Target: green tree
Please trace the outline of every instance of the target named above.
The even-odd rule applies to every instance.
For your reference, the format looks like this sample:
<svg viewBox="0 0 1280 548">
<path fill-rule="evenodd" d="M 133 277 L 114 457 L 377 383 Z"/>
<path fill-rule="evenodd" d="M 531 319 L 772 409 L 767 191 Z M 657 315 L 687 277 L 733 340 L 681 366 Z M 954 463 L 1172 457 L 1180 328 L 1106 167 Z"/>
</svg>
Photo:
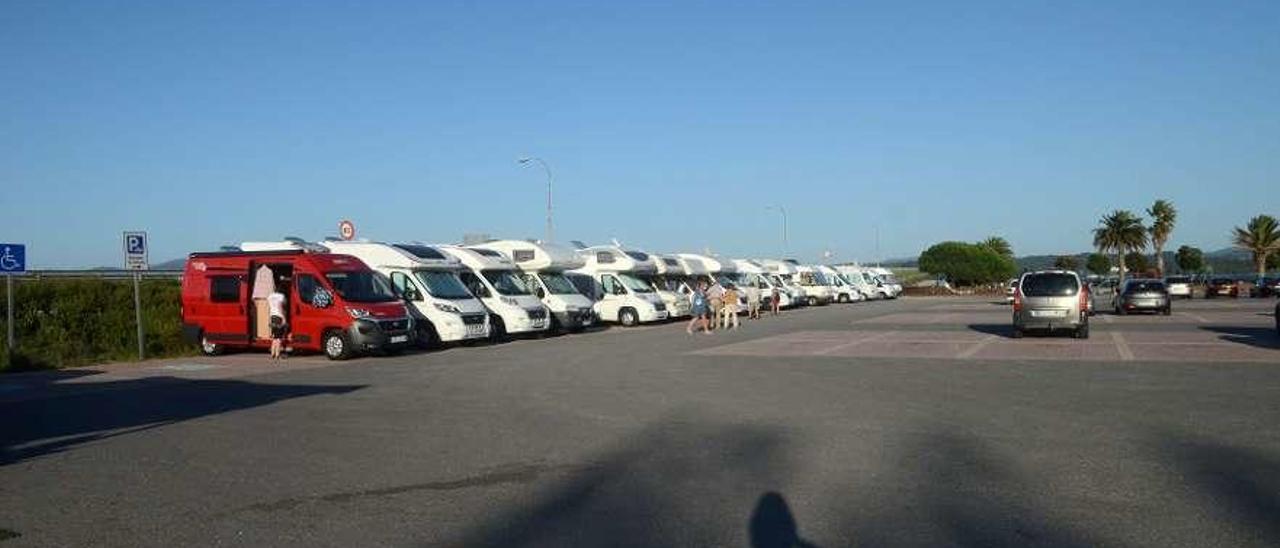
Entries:
<svg viewBox="0 0 1280 548">
<path fill-rule="evenodd" d="M 918 265 L 921 270 L 932 274 L 945 276 L 951 283 L 962 286 L 999 282 L 1012 277 L 1018 269 L 1011 258 L 1002 256 L 985 245 L 962 242 L 950 241 L 936 244 L 923 252 L 919 258 Z"/>
<path fill-rule="evenodd" d="M 1001 237 L 997 236 L 992 236 L 976 244 L 992 250 L 997 254 L 1012 260 L 1015 256 L 1011 246 L 1008 241 Z"/>
<path fill-rule="evenodd" d="M 1233 242 L 1236 247 L 1251 252 L 1259 277 L 1264 277 L 1267 269 L 1268 257 L 1272 254 L 1280 251 L 1280 225 L 1275 218 L 1268 215 L 1259 215 L 1252 218 L 1245 228 L 1238 227 L 1234 228 Z"/>
<path fill-rule="evenodd" d="M 1149 229 L 1151 244 L 1154 252 L 1157 274 L 1162 277 L 1165 273 L 1163 250 L 1176 224 L 1177 212 L 1172 203 L 1163 199 L 1158 199 L 1146 211 L 1151 218 L 1151 225 Z"/>
<path fill-rule="evenodd" d="M 1184 245 L 1179 247 L 1176 253 L 1175 258 L 1180 270 L 1184 273 L 1198 273 L 1204 270 L 1205 263 L 1202 250 L 1190 246 Z"/>
<path fill-rule="evenodd" d="M 1138 251 L 1132 251 L 1124 256 L 1124 262 L 1130 269 L 1130 271 L 1143 275 L 1151 269 L 1150 263 L 1148 256 Z"/>
<path fill-rule="evenodd" d="M 1094 230 L 1094 245 L 1102 252 L 1112 252 L 1116 255 L 1122 281 L 1128 271 L 1124 254 L 1145 249 L 1147 241 L 1147 232 L 1140 219 L 1129 210 L 1116 210 L 1102 217 L 1099 222 L 1099 227 Z"/>
<path fill-rule="evenodd" d="M 1105 254 L 1099 253 L 1093 253 L 1088 256 L 1086 263 L 1086 268 L 1094 274 L 1101 276 L 1109 273 L 1112 265 L 1111 261 Z"/>
<path fill-rule="evenodd" d="M 1055 258 L 1054 264 L 1055 268 L 1073 271 L 1077 270 L 1079 266 L 1079 262 L 1075 256 L 1063 255 Z"/>
</svg>

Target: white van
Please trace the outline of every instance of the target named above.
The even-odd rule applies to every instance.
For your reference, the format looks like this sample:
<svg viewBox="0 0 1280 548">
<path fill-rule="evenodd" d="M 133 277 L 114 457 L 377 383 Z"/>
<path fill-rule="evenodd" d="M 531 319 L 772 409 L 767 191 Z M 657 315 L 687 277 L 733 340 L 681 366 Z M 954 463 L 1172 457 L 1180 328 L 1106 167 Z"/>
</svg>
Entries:
<svg viewBox="0 0 1280 548">
<path fill-rule="evenodd" d="M 594 324 L 596 320 L 592 301 L 577 290 L 564 273 L 584 266 L 585 262 L 571 249 L 553 244 L 518 240 L 498 240 L 467 247 L 496 251 L 511 261 L 521 270 L 525 282 L 551 312 L 551 330 L 579 331 Z"/>
<path fill-rule="evenodd" d="M 701 263 L 706 270 L 706 274 L 701 279 L 709 283 L 713 281 L 726 288 L 731 284 L 742 289 L 743 282 L 738 273 L 737 268 L 732 260 L 713 256 L 689 253 L 682 253 L 677 255 L 688 261 Z M 739 291 L 738 311 L 742 312 L 747 310 L 745 292 Z"/>
<path fill-rule="evenodd" d="M 594 300 L 594 310 L 601 321 L 619 323 L 625 326 L 668 320 L 669 313 L 665 304 L 651 285 L 633 274 L 651 274 L 657 270 L 652 256 L 640 251 L 628 250 L 616 245 L 603 245 L 576 250 L 578 254 L 584 261 L 584 267 L 567 272 L 568 277 L 581 292 Z"/>
<path fill-rule="evenodd" d="M 452 342 L 487 338 L 489 334 L 488 314 L 483 304 L 471 294 L 458 278 L 458 273 L 462 268 L 461 262 L 433 247 L 419 244 L 390 244 L 373 242 L 327 241 L 320 244 L 331 252 L 355 256 L 374 270 L 388 277 L 395 291 L 406 301 L 415 318 L 416 340 L 420 347 L 429 348 L 444 342 Z"/>
<path fill-rule="evenodd" d="M 870 269 L 872 273 L 882 285 L 886 288 L 889 298 L 895 298 L 902 293 L 903 287 L 892 271 L 886 268 L 880 267 L 875 267 Z"/>
<path fill-rule="evenodd" d="M 822 273 L 831 284 L 835 293 L 835 301 L 841 303 L 849 303 L 863 300 L 863 294 L 851 284 L 834 268 L 830 266 L 822 265 L 817 267 L 817 270 Z"/>
<path fill-rule="evenodd" d="M 761 259 L 756 262 L 766 269 L 774 280 L 789 292 L 792 302 L 797 305 L 808 304 L 808 295 L 806 290 L 797 283 L 798 268 L 794 261 L 770 259 Z"/>
<path fill-rule="evenodd" d="M 754 285 L 761 290 L 763 306 L 767 308 L 771 305 L 773 289 L 777 288 L 779 292 L 779 308 L 788 308 L 794 305 L 790 291 L 783 287 L 778 279 L 770 274 L 765 268 L 755 261 L 740 259 L 732 260 L 739 273 L 739 278 L 745 285 Z"/>
<path fill-rule="evenodd" d="M 634 273 L 635 276 L 650 283 L 655 289 L 666 306 L 671 318 L 681 318 L 691 316 L 691 304 L 687 294 L 688 278 L 685 268 L 675 256 L 652 254 L 655 266 L 655 271 L 649 274 L 641 273 Z"/>
<path fill-rule="evenodd" d="M 547 309 L 527 286 L 513 262 L 494 250 L 472 249 L 451 245 L 443 245 L 438 248 L 459 260 L 464 267 L 459 273 L 459 277 L 470 292 L 480 299 L 490 313 L 490 337 L 496 339 L 504 339 L 510 334 L 532 333 L 545 331 L 549 325 Z"/>
<path fill-rule="evenodd" d="M 879 280 L 877 276 L 867 269 L 859 266 L 843 265 L 836 267 L 845 277 L 849 281 L 866 294 L 868 299 L 890 299 L 896 295 L 891 288 Z"/>
<path fill-rule="evenodd" d="M 808 265 L 797 265 L 797 272 L 793 279 L 805 290 L 807 304 L 811 306 L 829 304 L 834 301 L 835 295 L 834 289 L 828 280 L 816 267 Z"/>
</svg>

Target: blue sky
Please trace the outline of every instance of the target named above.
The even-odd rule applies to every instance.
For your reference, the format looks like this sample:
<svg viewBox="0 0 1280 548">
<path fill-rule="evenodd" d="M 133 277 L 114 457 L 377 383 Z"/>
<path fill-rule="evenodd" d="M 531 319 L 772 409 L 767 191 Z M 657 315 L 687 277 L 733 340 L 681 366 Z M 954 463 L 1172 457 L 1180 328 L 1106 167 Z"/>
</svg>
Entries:
<svg viewBox="0 0 1280 548">
<path fill-rule="evenodd" d="M 1227 245 L 1229 229 L 1257 213 L 1280 213 L 1280 2 L 1014 2 L 538 3 L 130 2 L 8 2 L 0 15 L 0 241 L 29 243 L 29 262 L 43 268 L 120 264 L 121 230 L 150 230 L 155 262 L 244 240 L 333 235 L 339 218 L 355 220 L 361 237 L 388 240 L 456 241 L 467 231 L 522 238 L 543 234 L 544 176 L 515 162 L 524 153 L 544 157 L 556 173 L 557 239 L 599 242 L 612 238 L 653 251 L 711 250 L 738 256 L 777 256 L 782 252 L 779 217 L 764 206 L 784 204 L 790 216 L 790 254 L 812 261 L 829 248 L 838 260 L 875 260 L 877 230 L 883 257 L 913 256 L 935 241 L 1004 235 L 1020 254 L 1087 250 L 1095 220 L 1112 208 L 1144 209 L 1155 198 L 1172 199 L 1182 212 L 1172 241 L 1214 249 Z"/>
</svg>

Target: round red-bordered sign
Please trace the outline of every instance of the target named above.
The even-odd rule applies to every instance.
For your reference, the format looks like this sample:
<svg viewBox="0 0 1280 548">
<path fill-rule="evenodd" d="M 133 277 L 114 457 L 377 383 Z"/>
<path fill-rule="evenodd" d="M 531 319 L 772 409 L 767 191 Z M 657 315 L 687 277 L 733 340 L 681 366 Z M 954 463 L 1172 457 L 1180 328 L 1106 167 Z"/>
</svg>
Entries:
<svg viewBox="0 0 1280 548">
<path fill-rule="evenodd" d="M 350 220 L 342 220 L 339 224 L 339 235 L 344 240 L 352 240 L 355 236 L 355 226 Z"/>
</svg>

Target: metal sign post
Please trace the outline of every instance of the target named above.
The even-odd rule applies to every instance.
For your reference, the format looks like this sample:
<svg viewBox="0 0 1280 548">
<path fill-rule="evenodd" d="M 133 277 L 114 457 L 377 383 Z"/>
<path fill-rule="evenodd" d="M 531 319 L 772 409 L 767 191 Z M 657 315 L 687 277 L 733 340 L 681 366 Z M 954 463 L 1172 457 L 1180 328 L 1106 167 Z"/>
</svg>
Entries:
<svg viewBox="0 0 1280 548">
<path fill-rule="evenodd" d="M 26 271 L 25 254 L 25 244 L 0 244 L 0 273 L 4 273 L 6 280 L 6 294 L 7 298 L 6 317 L 6 352 L 11 360 L 15 343 L 13 279 L 13 274 L 20 274 Z"/>
<path fill-rule="evenodd" d="M 143 232 L 131 232 L 127 231 L 123 234 L 125 257 L 125 265 L 127 269 L 139 271 L 149 270 L 147 233 Z M 142 319 L 140 292 L 140 272 L 135 272 L 133 278 L 133 285 L 135 312 L 135 319 L 139 360 L 145 359 L 144 333 Z"/>
</svg>

